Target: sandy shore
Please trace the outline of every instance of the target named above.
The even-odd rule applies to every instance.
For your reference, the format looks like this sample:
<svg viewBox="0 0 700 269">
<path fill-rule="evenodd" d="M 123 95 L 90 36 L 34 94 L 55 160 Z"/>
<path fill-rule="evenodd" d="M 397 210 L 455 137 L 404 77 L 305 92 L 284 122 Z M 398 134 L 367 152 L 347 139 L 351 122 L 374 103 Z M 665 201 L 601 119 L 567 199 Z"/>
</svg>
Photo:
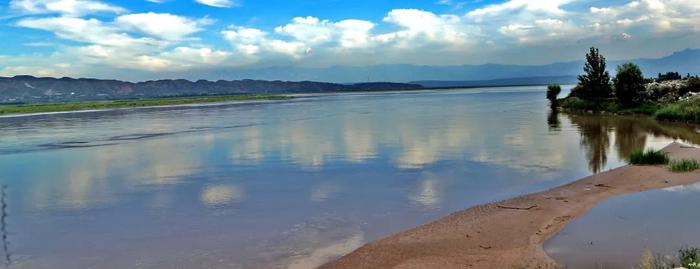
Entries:
<svg viewBox="0 0 700 269">
<path fill-rule="evenodd" d="M 543 243 L 561 230 L 570 222 L 606 198 L 618 195 L 693 183 L 700 180 L 700 171 L 685 173 L 674 173 L 662 166 L 626 166 L 585 178 L 557 188 L 504 201 L 470 208 L 453 214 L 429 224 L 414 228 L 368 244 L 341 258 L 320 267 L 325 269 L 336 268 L 358 269 L 363 268 L 442 268 L 557 268 L 558 266 L 543 250 Z M 700 149 L 674 143 L 663 149 L 673 158 L 694 158 L 700 161 Z"/>
</svg>

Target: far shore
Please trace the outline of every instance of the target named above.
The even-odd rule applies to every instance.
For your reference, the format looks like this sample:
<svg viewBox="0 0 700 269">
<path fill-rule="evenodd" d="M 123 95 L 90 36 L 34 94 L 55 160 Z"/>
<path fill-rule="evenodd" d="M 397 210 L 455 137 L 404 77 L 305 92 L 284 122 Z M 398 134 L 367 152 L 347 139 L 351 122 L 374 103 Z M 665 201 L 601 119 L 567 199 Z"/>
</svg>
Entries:
<svg viewBox="0 0 700 269">
<path fill-rule="evenodd" d="M 690 184 L 700 181 L 700 171 L 681 173 L 674 173 L 664 166 L 637 166 L 627 165 L 539 193 L 535 193 L 512 199 L 466 209 L 431 223 L 399 233 L 377 241 L 369 243 L 347 255 L 320 267 L 324 269 L 345 268 L 349 269 L 392 268 L 400 269 L 417 268 L 491 268 L 495 269 L 516 268 L 561 268 L 543 249 L 543 244 L 560 231 L 569 223 L 605 199 L 618 195 Z M 692 158 L 700 161 L 700 149 L 673 143 L 663 149 L 672 159 L 681 158 Z"/>
<path fill-rule="evenodd" d="M 0 105 L 0 116 L 35 115 L 62 112 L 66 112 L 97 111 L 115 109 L 157 107 L 180 106 L 200 104 L 208 104 L 232 102 L 288 100 L 293 98 L 292 96 L 280 95 L 226 95 L 222 96 L 208 96 L 186 97 L 158 98 L 115 100 L 78 102 L 58 103 L 34 104 Z"/>
<path fill-rule="evenodd" d="M 512 87 L 521 87 L 544 86 L 539 84 L 526 84 L 522 85 L 486 86 L 446 87 L 436 87 L 407 90 L 358 91 L 337 91 L 321 93 L 296 93 L 272 95 L 255 95 L 251 94 L 231 95 L 197 96 L 152 98 L 136 99 L 120 99 L 97 101 L 50 103 L 22 104 L 8 104 L 4 105 L 0 104 L 0 118 L 5 117 L 27 116 L 47 114 L 103 111 L 117 109 L 140 108 L 173 107 L 177 106 L 200 105 L 235 102 L 258 101 L 273 101 L 288 100 L 300 97 L 308 97 L 341 94 L 399 93 L 444 90 L 474 89 L 485 88 Z"/>
</svg>

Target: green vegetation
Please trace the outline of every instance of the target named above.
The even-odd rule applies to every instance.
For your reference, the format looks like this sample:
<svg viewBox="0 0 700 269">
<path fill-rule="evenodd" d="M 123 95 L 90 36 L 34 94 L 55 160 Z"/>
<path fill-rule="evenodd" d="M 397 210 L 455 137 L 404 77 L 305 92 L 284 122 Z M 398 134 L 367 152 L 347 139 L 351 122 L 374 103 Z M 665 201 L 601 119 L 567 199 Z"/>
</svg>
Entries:
<svg viewBox="0 0 700 269">
<path fill-rule="evenodd" d="M 682 101 L 675 103 L 671 103 L 663 105 L 653 114 L 657 119 L 670 121 L 695 122 L 700 122 L 700 100 L 696 99 L 691 100 Z"/>
<path fill-rule="evenodd" d="M 695 269 L 700 269 L 700 248 L 685 248 L 680 250 L 679 250 L 677 258 L 661 256 L 652 254 L 651 251 L 645 252 L 641 263 L 637 268 L 644 269 L 672 269 L 676 268 Z"/>
<path fill-rule="evenodd" d="M 174 105 L 226 102 L 237 101 L 270 100 L 283 100 L 291 98 L 286 96 L 268 95 L 231 95 L 227 96 L 212 96 L 190 97 L 164 98 L 124 100 L 84 102 L 66 103 L 39 104 L 13 105 L 0 106 L 0 115 L 7 114 L 24 114 L 31 113 L 54 112 L 73 111 L 103 109 L 126 108 Z"/>
<path fill-rule="evenodd" d="M 561 91 L 561 86 L 557 84 L 549 84 L 548 87 L 547 94 L 547 98 L 550 102 L 550 108 L 555 109 L 559 106 L 558 97 Z"/>
<path fill-rule="evenodd" d="M 572 91 L 572 96 L 580 97 L 580 98 L 592 100 L 598 100 L 611 97 L 613 92 L 610 83 L 610 76 L 606 68 L 606 58 L 600 54 L 598 48 L 592 47 L 586 55 L 586 62 L 584 66 L 584 74 L 579 76 L 578 75 L 579 85 L 577 91 Z"/>
<path fill-rule="evenodd" d="M 682 76 L 677 72 L 666 72 L 668 73 L 664 74 L 659 73 L 657 78 L 656 81 L 659 82 L 667 81 L 672 80 L 678 80 L 682 79 Z"/>
<path fill-rule="evenodd" d="M 700 163 L 693 159 L 683 159 L 679 160 L 674 160 L 670 161 L 669 166 L 670 170 L 674 172 L 689 172 L 694 171 L 698 169 L 700 169 Z"/>
<path fill-rule="evenodd" d="M 616 76 L 613 80 L 615 92 L 618 103 L 625 107 L 629 107 L 643 102 L 643 93 L 645 89 L 645 79 L 639 66 L 633 63 L 626 63 L 617 67 L 617 72 Z"/>
<path fill-rule="evenodd" d="M 586 62 L 583 75 L 579 76 L 579 83 L 572 90 L 570 96 L 556 101 L 561 107 L 571 111 L 600 111 L 619 114 L 641 114 L 651 116 L 658 120 L 700 123 L 700 96 L 700 77 L 688 75 L 683 79 L 678 72 L 669 72 L 665 74 L 659 74 L 658 80 L 643 78 L 643 73 L 639 66 L 633 63 L 626 63 L 617 67 L 617 73 L 611 85 L 604 58 L 597 48 L 591 48 L 586 57 Z M 552 102 L 548 93 L 548 99 Z"/>
<path fill-rule="evenodd" d="M 631 164 L 636 165 L 656 165 L 667 164 L 669 161 L 668 155 L 662 151 L 652 150 L 643 151 L 642 149 L 637 149 L 639 150 L 634 150 L 631 154 L 629 158 Z"/>
</svg>

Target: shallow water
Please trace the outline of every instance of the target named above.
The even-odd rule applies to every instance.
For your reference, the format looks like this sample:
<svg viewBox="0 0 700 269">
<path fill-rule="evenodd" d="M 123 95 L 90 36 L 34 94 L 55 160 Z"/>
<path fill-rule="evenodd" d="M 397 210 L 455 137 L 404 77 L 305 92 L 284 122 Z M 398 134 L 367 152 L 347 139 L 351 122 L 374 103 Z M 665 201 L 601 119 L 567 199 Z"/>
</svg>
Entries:
<svg viewBox="0 0 700 269">
<path fill-rule="evenodd" d="M 179 108 L 136 109 L 88 113 L 59 114 L 0 119 L 0 183 L 6 186 L 6 224 L 2 228 L 7 237 L 2 242 L 8 249 L 4 262 L 10 268 L 107 268 L 311 268 L 373 240 L 438 218 L 467 207 L 554 187 L 623 164 L 622 157 L 638 147 L 659 148 L 674 140 L 700 145 L 700 136 L 690 127 L 660 124 L 650 120 L 582 115 L 550 115 L 544 97 L 545 87 L 512 87 L 434 92 L 351 94 L 301 97 L 291 101 Z"/>
<path fill-rule="evenodd" d="M 676 256 L 678 251 L 683 248 L 700 246 L 700 211 L 697 207 L 700 203 L 700 184 L 664 189 L 621 196 L 603 202 L 583 216 L 576 220 L 545 245 L 545 250 L 555 259 L 573 269 L 580 268 L 634 268 L 641 263 L 646 253 L 658 256 Z"/>
</svg>

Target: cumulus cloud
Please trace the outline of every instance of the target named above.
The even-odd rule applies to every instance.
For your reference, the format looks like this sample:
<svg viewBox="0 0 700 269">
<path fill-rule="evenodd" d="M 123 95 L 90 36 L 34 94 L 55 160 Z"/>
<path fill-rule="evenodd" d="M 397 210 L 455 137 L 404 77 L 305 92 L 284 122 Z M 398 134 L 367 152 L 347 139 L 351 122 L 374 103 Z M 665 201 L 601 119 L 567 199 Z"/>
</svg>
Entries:
<svg viewBox="0 0 700 269">
<path fill-rule="evenodd" d="M 207 19 L 193 20 L 185 17 L 164 13 L 156 13 L 151 12 L 147 13 L 143 13 L 123 15 L 116 18 L 116 24 L 124 28 L 136 31 L 151 36 L 167 40 L 180 40 L 192 34 L 203 30 L 202 26 L 208 25 L 212 22 Z"/>
<path fill-rule="evenodd" d="M 579 58 L 585 47 L 600 46 L 614 53 L 611 58 L 650 56 L 649 52 L 667 53 L 697 44 L 700 30 L 700 5 L 697 0 L 631 0 L 622 3 L 598 0 L 509 0 L 458 13 L 442 14 L 420 9 L 390 9 L 382 19 L 373 21 L 359 18 L 347 18 L 335 20 L 312 16 L 291 17 L 288 22 L 269 27 L 231 25 L 223 28 L 213 20 L 222 18 L 191 18 L 175 14 L 150 12 L 132 13 L 121 7 L 97 0 L 10 0 L 11 9 L 23 15 L 12 22 L 14 26 L 43 30 L 54 34 L 58 39 L 73 41 L 59 47 L 49 56 L 35 61 L 43 73 L 50 73 L 47 68 L 62 68 L 68 62 L 73 70 L 80 70 L 79 65 L 97 65 L 123 69 L 160 71 L 178 69 L 241 67 L 299 64 L 307 66 L 354 65 L 401 63 L 420 64 L 458 64 L 491 62 L 514 63 L 545 63 Z M 29 70 L 25 64 L 0 56 L 0 63 L 13 67 L 0 72 L 6 74 Z M 235 1 L 197 0 L 201 4 L 217 7 L 235 7 Z M 163 0 L 145 0 L 151 2 L 163 2 Z M 454 1 L 441 1 L 446 5 Z"/>
<path fill-rule="evenodd" d="M 510 0 L 503 3 L 489 5 L 485 7 L 473 10 L 467 13 L 468 18 L 482 19 L 485 17 L 489 17 L 503 15 L 512 12 L 532 12 L 541 13 L 547 15 L 563 15 L 567 12 L 561 8 L 564 5 L 575 1 L 573 0 L 545 0 L 547 1 L 539 0 Z"/>
<path fill-rule="evenodd" d="M 52 14 L 50 13 L 60 14 L 68 16 L 80 16 L 88 14 L 101 12 L 114 13 L 124 13 L 128 11 L 121 7 L 94 0 L 10 0 L 10 8 L 15 11 L 24 14 Z"/>
</svg>

